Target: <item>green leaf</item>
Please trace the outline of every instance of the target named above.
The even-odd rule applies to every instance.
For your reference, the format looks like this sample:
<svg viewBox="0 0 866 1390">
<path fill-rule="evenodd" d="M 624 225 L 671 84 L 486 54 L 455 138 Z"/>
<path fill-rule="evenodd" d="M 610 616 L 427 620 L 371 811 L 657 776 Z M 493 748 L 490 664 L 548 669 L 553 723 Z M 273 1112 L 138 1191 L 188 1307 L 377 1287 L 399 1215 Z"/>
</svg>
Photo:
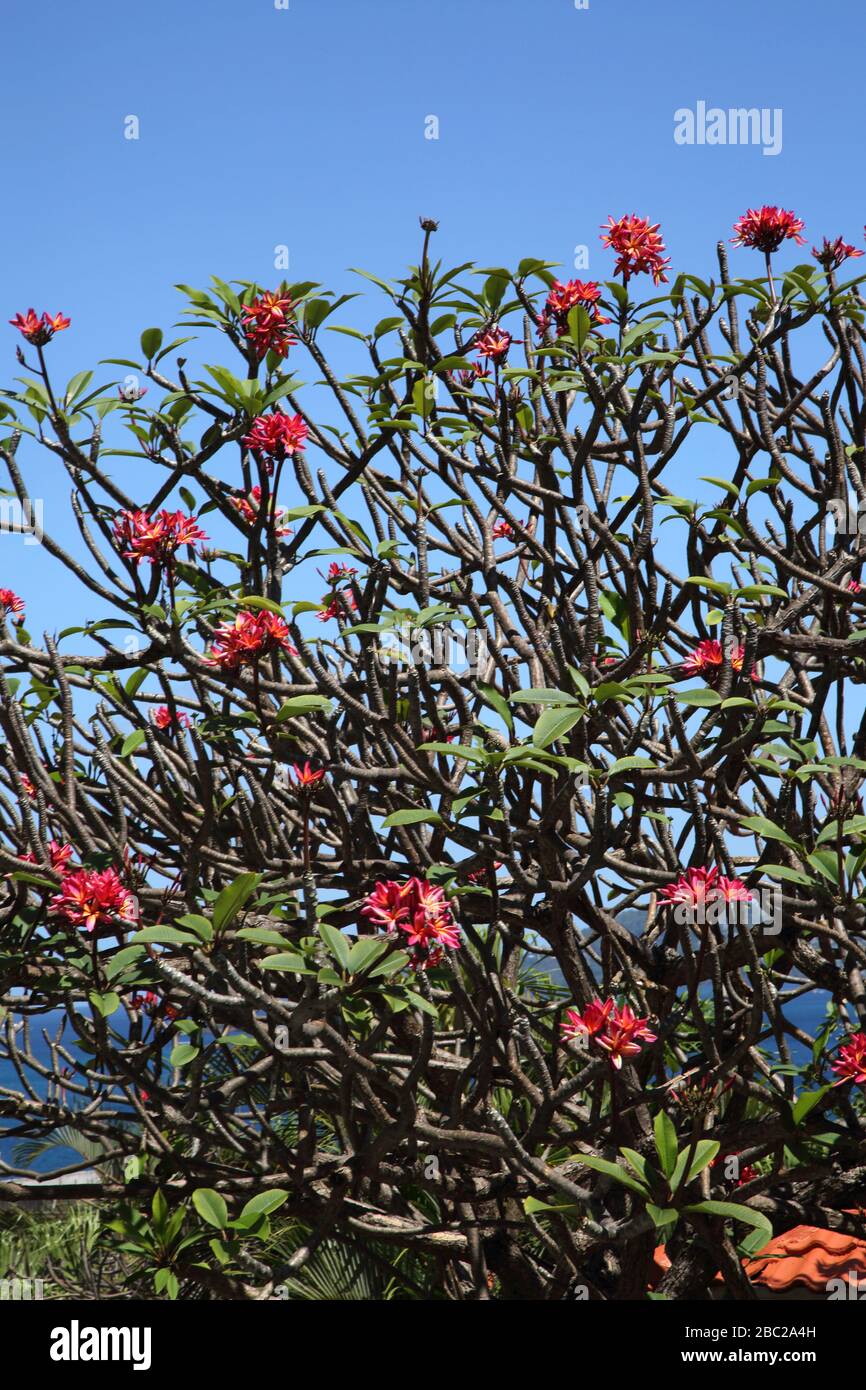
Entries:
<svg viewBox="0 0 866 1390">
<path fill-rule="evenodd" d="M 224 1229 L 228 1222 L 228 1213 L 225 1201 L 219 1193 L 212 1189 L 202 1188 L 194 1191 L 192 1199 L 194 1207 L 203 1220 L 220 1230 Z"/>
<path fill-rule="evenodd" d="M 510 732 L 513 732 L 514 726 L 512 713 L 507 701 L 493 686 L 479 683 L 477 687 L 478 692 L 488 705 L 500 715 Z"/>
<path fill-rule="evenodd" d="M 684 580 L 684 584 L 691 584 L 705 588 L 726 595 L 731 591 L 732 586 L 728 583 L 710 578 L 702 575 L 703 576 L 690 576 Z"/>
<path fill-rule="evenodd" d="M 762 816 L 746 816 L 739 821 L 741 826 L 754 832 L 764 838 L 779 841 L 786 844 L 795 849 L 799 848 L 798 843 L 783 829 Z"/>
<path fill-rule="evenodd" d="M 676 1192 L 683 1183 L 687 1185 L 691 1181 L 710 1164 L 719 1152 L 720 1145 L 718 1141 L 704 1139 L 698 1141 L 688 1173 L 684 1172 L 691 1149 L 691 1144 L 687 1145 L 679 1154 L 675 1168 L 670 1181 L 670 1189 L 672 1193 Z"/>
<path fill-rule="evenodd" d="M 242 928 L 237 931 L 238 938 L 251 941 L 258 944 L 276 946 L 285 946 L 289 944 L 285 935 L 275 930 L 266 928 Z"/>
<path fill-rule="evenodd" d="M 212 913 L 214 930 L 218 933 L 231 922 L 255 891 L 262 877 L 260 873 L 244 873 L 238 877 L 221 892 L 214 903 Z"/>
<path fill-rule="evenodd" d="M 382 823 L 384 827 L 389 827 L 421 823 L 438 824 L 444 823 L 441 814 L 422 808 L 415 808 L 396 811 L 384 819 Z"/>
<path fill-rule="evenodd" d="M 213 940 L 213 928 L 211 922 L 206 918 L 198 914 L 187 914 L 175 919 L 176 925 L 189 928 L 205 941 Z"/>
<path fill-rule="evenodd" d="M 583 707 L 572 708 L 551 708 L 544 711 L 535 724 L 532 734 L 532 742 L 538 748 L 544 748 L 563 737 L 576 723 L 584 717 Z"/>
<path fill-rule="evenodd" d="M 438 1010 L 434 1004 L 412 989 L 406 988 L 406 997 L 414 1004 L 416 1008 L 430 1015 L 438 1021 Z"/>
<path fill-rule="evenodd" d="M 745 1205 L 721 1201 L 708 1200 L 684 1207 L 684 1211 L 718 1216 L 730 1219 L 738 1220 L 753 1227 L 757 1236 L 749 1239 L 750 1253 L 756 1253 L 773 1238 L 773 1229 L 767 1218 L 762 1214 Z"/>
<path fill-rule="evenodd" d="M 320 923 L 317 929 L 320 936 L 331 954 L 337 961 L 344 972 L 348 968 L 351 946 L 347 937 L 338 929 L 326 923 Z"/>
<path fill-rule="evenodd" d="M 554 1204 L 545 1202 L 533 1197 L 528 1197 L 524 1199 L 524 1211 L 527 1215 L 531 1215 L 544 1212 L 571 1212 L 577 1210 L 576 1206 L 570 1203 Z"/>
<path fill-rule="evenodd" d="M 667 1114 L 663 1111 L 659 1111 L 655 1118 L 653 1127 L 656 1149 L 658 1153 L 661 1167 L 666 1178 L 670 1179 L 675 1171 L 678 1153 L 678 1144 L 675 1126 Z"/>
<path fill-rule="evenodd" d="M 675 693 L 675 698 L 678 702 L 692 706 L 704 708 L 709 708 L 721 704 L 723 698 L 715 691 L 708 688 L 693 688 L 685 691 Z"/>
<path fill-rule="evenodd" d="M 257 610 L 265 610 L 281 616 L 283 611 L 281 605 L 274 600 L 260 595 L 245 595 L 236 600 L 239 606 L 246 608 L 251 608 Z"/>
<path fill-rule="evenodd" d="M 679 1215 L 678 1210 L 671 1208 L 661 1208 L 654 1204 L 648 1202 L 645 1209 L 654 1223 L 658 1234 L 667 1233 L 676 1225 Z"/>
<path fill-rule="evenodd" d="M 304 956 L 286 952 L 269 957 L 260 963 L 260 969 L 269 969 L 284 970 L 292 973 L 309 974 L 315 974 L 314 970 L 307 966 Z"/>
<path fill-rule="evenodd" d="M 807 886 L 811 885 L 813 881 L 807 874 L 784 865 L 768 864 L 762 864 L 762 869 L 770 878 L 781 879 Z"/>
<path fill-rule="evenodd" d="M 648 1188 L 619 1165 L 593 1155 L 575 1154 L 570 1157 L 575 1162 L 591 1168 L 619 1182 L 645 1198 L 649 1194 Z"/>
<path fill-rule="evenodd" d="M 541 705 L 575 706 L 580 708 L 580 702 L 575 696 L 563 691 L 553 688 L 532 688 L 519 691 L 509 697 L 510 703 L 529 703 Z"/>
<path fill-rule="evenodd" d="M 799 1125 L 832 1089 L 833 1085 L 824 1085 L 816 1090 L 807 1092 L 802 1092 L 792 1106 L 792 1113 L 794 1124 Z"/>
<path fill-rule="evenodd" d="M 115 993 L 100 994 L 93 992 L 89 996 L 92 1006 L 104 1017 L 108 1017 L 116 1011 L 120 1006 L 120 997 Z"/>
<path fill-rule="evenodd" d="M 269 1215 L 285 1203 L 289 1195 L 288 1191 L 281 1189 L 271 1189 L 252 1198 L 245 1205 L 238 1218 L 238 1224 L 250 1224 L 263 1215 Z"/>
<path fill-rule="evenodd" d="M 142 353 L 149 362 L 160 349 L 163 339 L 163 334 L 161 329 L 157 328 L 149 328 L 142 332 L 140 340 Z"/>
<path fill-rule="evenodd" d="M 567 314 L 567 324 L 570 337 L 580 352 L 592 328 L 592 321 L 586 309 L 581 306 L 576 306 Z"/>
<path fill-rule="evenodd" d="M 170 1065 L 176 1068 L 181 1068 L 187 1065 L 195 1059 L 198 1055 L 200 1050 L 197 1046 L 184 1042 L 180 1042 L 175 1045 L 172 1050 L 169 1059 Z"/>
<path fill-rule="evenodd" d="M 389 956 L 383 961 L 374 966 L 370 973 L 370 978 L 389 977 L 405 967 L 409 962 L 409 954 L 403 951 L 398 951 Z"/>
<path fill-rule="evenodd" d="M 384 936 L 372 936 L 361 938 L 352 946 L 348 957 L 347 966 L 350 973 L 355 975 L 368 968 L 388 950 L 390 943 Z"/>
<path fill-rule="evenodd" d="M 135 730 L 126 737 L 121 748 L 121 757 L 126 758 L 146 741 L 146 733 L 142 730 Z"/>
<path fill-rule="evenodd" d="M 316 711 L 325 711 L 330 714 L 332 707 L 332 702 L 325 697 L 318 695 L 303 695 L 301 696 L 293 697 L 283 703 L 273 722 L 278 724 L 291 717 Z"/>
<path fill-rule="evenodd" d="M 153 942 L 165 944 L 195 945 L 199 943 L 196 937 L 191 935 L 187 932 L 182 932 L 173 926 L 147 926 L 136 933 L 131 940 L 135 943 L 142 942 Z"/>
</svg>

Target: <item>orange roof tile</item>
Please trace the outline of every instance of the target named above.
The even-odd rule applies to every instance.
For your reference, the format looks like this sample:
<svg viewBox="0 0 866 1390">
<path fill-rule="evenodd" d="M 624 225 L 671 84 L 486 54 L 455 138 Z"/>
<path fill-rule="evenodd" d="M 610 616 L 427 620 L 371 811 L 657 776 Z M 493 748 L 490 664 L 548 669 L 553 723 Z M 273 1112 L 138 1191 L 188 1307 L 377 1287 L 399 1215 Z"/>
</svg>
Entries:
<svg viewBox="0 0 866 1390">
<path fill-rule="evenodd" d="M 828 1282 L 833 1279 L 862 1280 L 866 1283 L 866 1240 L 817 1227 L 802 1225 L 773 1238 L 756 1258 L 743 1260 L 744 1270 L 752 1282 L 778 1293 L 796 1285 L 803 1285 L 813 1292 L 826 1292 Z M 655 1287 L 661 1277 L 671 1267 L 664 1246 L 658 1246 L 654 1254 L 654 1267 L 649 1286 Z"/>
<path fill-rule="evenodd" d="M 795 1285 L 804 1285 L 814 1292 L 824 1292 L 831 1279 L 866 1280 L 866 1240 L 812 1226 L 798 1226 L 773 1239 L 756 1258 L 744 1262 L 745 1270 L 751 1280 L 777 1292 Z"/>
</svg>

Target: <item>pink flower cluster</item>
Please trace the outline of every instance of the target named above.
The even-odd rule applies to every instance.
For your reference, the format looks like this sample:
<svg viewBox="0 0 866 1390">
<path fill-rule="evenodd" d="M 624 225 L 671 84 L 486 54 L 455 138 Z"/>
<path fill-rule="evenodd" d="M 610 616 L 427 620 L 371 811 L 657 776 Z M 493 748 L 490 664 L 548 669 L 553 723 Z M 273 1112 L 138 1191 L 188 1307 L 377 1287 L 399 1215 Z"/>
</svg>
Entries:
<svg viewBox="0 0 866 1390">
<path fill-rule="evenodd" d="M 648 220 L 633 214 L 615 220 L 612 216 L 608 216 L 608 223 L 603 225 L 602 244 L 614 250 L 618 254 L 613 273 L 622 275 L 625 284 L 633 276 L 640 273 L 650 273 L 655 285 L 668 282 L 665 271 L 670 264 L 670 258 L 664 258 L 665 245 L 659 233 L 659 224 L 650 224 Z"/>
<path fill-rule="evenodd" d="M 832 1069 L 839 1078 L 839 1082 L 846 1081 L 851 1081 L 861 1086 L 866 1085 L 866 1033 L 861 1031 L 850 1036 L 845 1044 L 840 1047 L 838 1057 L 832 1064 Z"/>
<path fill-rule="evenodd" d="M 241 308 L 244 330 L 260 361 L 270 350 L 283 360 L 288 354 L 290 346 L 297 340 L 291 334 L 290 326 L 293 321 L 293 301 L 288 295 L 277 291 L 267 291 Z"/>
<path fill-rule="evenodd" d="M 184 515 L 181 511 L 173 512 L 164 509 L 152 516 L 145 510 L 134 511 L 122 510 L 114 521 L 114 537 L 119 547 L 127 547 L 123 551 L 125 558 L 134 560 L 137 565 L 146 559 L 150 564 L 169 565 L 178 549 L 184 546 L 192 546 L 209 538 L 198 526 L 196 517 Z"/>
<path fill-rule="evenodd" d="M 245 666 L 255 665 L 261 658 L 279 650 L 283 650 L 293 655 L 298 655 L 296 648 L 290 643 L 288 626 L 282 617 L 268 610 L 254 612 L 244 609 L 238 613 L 234 621 L 221 624 L 215 634 L 208 662 L 225 670 L 236 671 Z"/>
<path fill-rule="evenodd" d="M 20 331 L 27 341 L 38 347 L 46 345 L 53 337 L 56 332 L 64 330 L 69 327 L 72 320 L 61 313 L 51 316 L 45 312 L 39 317 L 32 306 L 25 314 L 19 313 L 9 322 Z"/>
<path fill-rule="evenodd" d="M 805 224 L 792 212 L 773 205 L 765 205 L 759 209 L 750 209 L 734 223 L 735 236 L 732 240 L 732 245 L 750 247 L 769 255 L 776 251 L 785 239 L 793 239 L 799 246 L 806 242 L 800 234 Z"/>
<path fill-rule="evenodd" d="M 13 615 L 13 621 L 20 626 L 25 620 L 25 607 L 24 602 L 12 589 L 0 588 L 0 607 L 6 615 Z"/>
<path fill-rule="evenodd" d="M 683 671 L 688 675 L 702 675 L 711 686 L 721 676 L 724 660 L 724 653 L 720 642 L 716 639 L 706 639 L 701 641 L 690 655 L 682 664 Z M 745 655 L 745 648 L 738 644 L 732 647 L 730 658 L 731 668 L 738 674 L 742 672 Z M 757 681 L 757 676 L 753 669 L 750 677 Z"/>
<path fill-rule="evenodd" d="M 275 412 L 256 417 L 242 443 L 250 449 L 264 456 L 268 473 L 272 471 L 274 461 L 281 460 L 303 450 L 309 431 L 301 415 L 290 416 L 282 412 Z"/>
<path fill-rule="evenodd" d="M 161 998 L 154 991 L 145 991 L 144 993 L 132 995 L 129 1000 L 130 1009 L 148 1014 L 152 1018 L 161 1017 L 168 1021 L 174 1021 L 179 1015 L 179 1009 Z"/>
<path fill-rule="evenodd" d="M 254 526 L 257 522 L 261 506 L 261 500 L 262 490 L 260 485 L 255 484 L 247 496 L 240 494 L 230 498 L 231 505 L 249 526 Z M 292 535 L 292 529 L 280 523 L 285 513 L 285 509 L 281 507 L 276 507 L 273 514 L 276 525 L 275 530 L 277 538 Z"/>
<path fill-rule="evenodd" d="M 611 996 L 604 1002 L 598 997 L 587 1006 L 582 1015 L 575 1010 L 567 1010 L 561 1031 L 567 1039 L 584 1038 L 607 1053 L 614 1068 L 621 1069 L 624 1058 L 638 1056 L 642 1049 L 640 1044 L 655 1042 L 658 1037 L 647 1028 L 650 1019 L 637 1017 L 628 1005 L 619 1008 Z"/>
<path fill-rule="evenodd" d="M 587 311 L 593 323 L 599 325 L 611 322 L 610 318 L 602 315 L 598 307 L 598 302 L 601 296 L 601 288 L 597 282 L 575 280 L 563 283 L 555 279 L 546 300 L 544 310 L 539 320 L 538 331 L 540 337 L 552 322 L 555 326 L 558 334 L 566 333 L 568 326 L 568 315 L 573 308 L 582 307 Z"/>
<path fill-rule="evenodd" d="M 362 914 L 390 933 L 404 932 L 408 946 L 413 948 L 413 965 L 416 970 L 424 970 L 442 963 L 444 949 L 457 949 L 462 942 L 443 889 L 413 876 L 404 884 L 389 880 L 377 882 L 361 908 Z"/>
<path fill-rule="evenodd" d="M 715 867 L 708 868 L 690 868 L 674 882 L 663 886 L 661 896 L 669 903 L 681 903 L 694 908 L 713 901 L 723 901 L 727 903 L 752 900 L 752 894 L 741 880 L 720 875 Z"/>
<path fill-rule="evenodd" d="M 173 716 L 168 706 L 163 705 L 156 708 L 152 713 L 151 718 L 154 725 L 162 731 L 173 729 L 188 728 L 192 725 L 189 715 L 183 711 L 179 711 Z"/>
<path fill-rule="evenodd" d="M 497 364 L 505 362 L 512 340 L 512 334 L 496 325 L 477 338 L 475 348 L 480 358 Z"/>
<path fill-rule="evenodd" d="M 48 843 L 48 851 L 51 868 L 56 872 L 60 873 L 64 872 L 75 851 L 73 846 L 69 844 L 63 844 L 53 839 Z M 36 864 L 39 862 L 31 851 L 18 856 L 28 862 Z"/>
<path fill-rule="evenodd" d="M 115 918 L 133 924 L 137 922 L 137 907 L 135 897 L 122 883 L 115 868 L 110 868 L 100 872 L 82 868 L 64 877 L 58 893 L 51 898 L 50 913 L 61 917 L 70 924 L 84 927 L 88 932 L 101 925 L 110 925 Z"/>
</svg>

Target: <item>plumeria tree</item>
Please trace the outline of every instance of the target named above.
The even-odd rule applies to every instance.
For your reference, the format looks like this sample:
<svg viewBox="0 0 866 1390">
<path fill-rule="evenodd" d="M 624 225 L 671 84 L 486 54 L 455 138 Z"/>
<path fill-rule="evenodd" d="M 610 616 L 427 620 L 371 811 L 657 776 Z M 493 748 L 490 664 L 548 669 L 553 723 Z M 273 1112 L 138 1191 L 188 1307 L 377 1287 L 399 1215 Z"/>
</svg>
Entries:
<svg viewBox="0 0 866 1390">
<path fill-rule="evenodd" d="M 278 1297 L 335 1250 L 367 1261 L 374 1297 L 565 1298 L 701 1297 L 718 1276 L 735 1298 L 752 1296 L 742 1259 L 798 1221 L 855 1232 L 864 1190 L 866 820 L 858 796 L 866 765 L 862 510 L 866 507 L 864 307 L 852 244 L 828 239 L 805 261 L 779 265 L 804 228 L 791 211 L 766 206 L 740 217 L 712 280 L 672 271 L 658 225 L 635 215 L 607 218 L 601 242 L 615 258 L 610 281 L 564 281 L 541 259 L 485 270 L 436 262 L 427 220 L 419 263 L 395 283 L 365 276 L 386 306 L 363 317 L 317 284 L 183 286 L 193 338 L 142 333 L 141 356 L 59 384 L 51 367 L 51 339 L 76 327 L 60 314 L 18 313 L 20 377 L 0 403 L 9 529 L 26 530 L 35 508 L 27 473 L 40 449 L 67 475 L 78 542 L 41 534 L 46 585 L 65 568 L 98 615 L 39 637 L 28 631 L 28 595 L 0 588 L 0 871 L 0 1200 L 44 1198 L 102 1203 L 107 1267 L 118 1289 L 232 1298 Z M 31 1167 L 50 1146 L 64 1147 L 59 1172 Z"/>
</svg>

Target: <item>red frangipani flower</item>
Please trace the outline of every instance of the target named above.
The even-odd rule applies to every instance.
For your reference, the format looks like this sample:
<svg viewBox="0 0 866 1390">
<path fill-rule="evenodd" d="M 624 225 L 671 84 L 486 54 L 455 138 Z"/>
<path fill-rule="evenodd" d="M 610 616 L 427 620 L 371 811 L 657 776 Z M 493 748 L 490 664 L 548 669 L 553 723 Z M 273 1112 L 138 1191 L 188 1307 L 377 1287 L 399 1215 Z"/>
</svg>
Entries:
<svg viewBox="0 0 866 1390">
<path fill-rule="evenodd" d="M 512 335 L 497 325 L 496 324 L 476 339 L 475 349 L 481 359 L 485 359 L 497 364 L 505 361 L 512 341 Z"/>
<path fill-rule="evenodd" d="M 669 903 L 680 903 L 692 908 L 714 901 L 723 901 L 727 903 L 752 900 L 752 894 L 741 880 L 728 878 L 719 875 L 715 867 L 706 868 L 698 867 L 689 869 L 674 882 L 664 886 L 661 891 L 661 897 Z"/>
<path fill-rule="evenodd" d="M 799 235 L 805 223 L 792 212 L 773 205 L 765 205 L 759 209 L 750 209 L 734 223 L 735 236 L 732 240 L 732 245 L 749 247 L 761 251 L 768 256 L 776 251 L 785 239 L 793 239 L 797 245 L 805 245 L 805 238 Z"/>
<path fill-rule="evenodd" d="M 114 535 L 118 547 L 127 546 L 122 552 L 125 558 L 134 560 L 137 566 L 144 559 L 151 564 L 170 565 L 177 551 L 184 546 L 195 547 L 196 543 L 209 539 L 199 527 L 195 517 L 185 515 L 180 511 L 172 513 L 164 509 L 152 516 L 147 511 L 120 511 L 114 521 Z"/>
<path fill-rule="evenodd" d="M 582 1036 L 593 1039 L 606 1027 L 611 1014 L 615 1007 L 615 1000 L 610 996 L 604 1003 L 599 997 L 591 1001 L 582 1014 L 573 1009 L 566 1011 L 565 1020 L 562 1025 L 563 1035 L 567 1038 Z"/>
<path fill-rule="evenodd" d="M 137 922 L 137 910 L 135 898 L 123 885 L 115 868 L 109 868 L 102 872 L 80 869 L 63 878 L 59 892 L 51 898 L 50 913 L 61 916 L 70 924 L 81 926 L 91 932 L 97 925 L 110 925 L 115 918 L 132 923 Z"/>
<path fill-rule="evenodd" d="M 331 562 L 328 569 L 327 576 L 327 581 L 332 584 L 344 581 L 350 579 L 357 574 L 357 570 L 344 563 Z"/>
<path fill-rule="evenodd" d="M 180 1010 L 173 1005 L 163 1000 L 154 991 L 146 991 L 140 994 L 133 994 L 129 1000 L 129 1008 L 136 1011 L 146 1013 L 152 1018 L 161 1016 L 168 1021 L 173 1021 L 178 1017 Z M 142 1092 L 143 1097 L 147 1094 Z"/>
<path fill-rule="evenodd" d="M 51 867 L 55 872 L 63 874 L 74 852 L 73 846 L 61 844 L 57 841 L 52 839 L 48 845 L 48 854 Z M 19 858 L 29 863 L 38 864 L 39 861 L 34 853 L 29 851 L 18 855 Z"/>
<path fill-rule="evenodd" d="M 25 620 L 25 607 L 24 602 L 12 589 L 0 588 L 0 607 L 6 615 L 13 614 L 13 621 L 20 626 Z"/>
<path fill-rule="evenodd" d="M 668 281 L 664 272 L 670 263 L 670 258 L 664 258 L 665 246 L 658 230 L 660 224 L 650 224 L 648 220 L 631 213 L 616 220 L 609 215 L 607 224 L 602 224 L 602 244 L 611 248 L 618 254 L 613 273 L 622 275 L 625 284 L 634 275 L 641 273 L 651 273 L 655 286 Z"/>
<path fill-rule="evenodd" d="M 489 368 L 484 362 L 480 361 L 474 363 L 471 368 L 462 370 L 457 373 L 457 380 L 464 389 L 471 389 L 478 380 L 488 380 L 490 375 Z"/>
<path fill-rule="evenodd" d="M 627 1004 L 621 1009 L 614 1007 L 613 1013 L 604 1031 L 597 1036 L 597 1042 L 609 1055 L 612 1065 L 618 1070 L 622 1068 L 624 1058 L 638 1056 L 641 1051 L 641 1043 L 657 1041 L 657 1035 L 653 1034 L 647 1026 L 649 1018 L 638 1018 Z"/>
<path fill-rule="evenodd" d="M 716 882 L 718 871 L 714 866 L 710 868 L 692 868 L 673 883 L 664 886 L 661 891 L 663 897 L 670 902 L 679 902 L 695 905 L 715 894 Z"/>
<path fill-rule="evenodd" d="M 468 882 L 486 884 L 493 881 L 498 871 L 502 866 L 501 861 L 495 861 L 490 867 L 484 866 L 466 874 L 466 878 Z M 448 741 L 453 741 L 454 735 L 448 737 Z"/>
<path fill-rule="evenodd" d="M 309 431 L 301 415 L 289 416 L 282 412 L 275 412 L 257 417 L 242 442 L 248 448 L 265 456 L 270 473 L 274 461 L 283 459 L 303 450 Z"/>
<path fill-rule="evenodd" d="M 65 870 L 74 853 L 74 847 L 69 844 L 63 844 L 53 839 L 48 844 L 49 857 L 52 869 L 59 873 Z"/>
<path fill-rule="evenodd" d="M 583 1037 L 596 1044 L 608 1053 L 612 1065 L 618 1070 L 622 1067 L 624 1058 L 639 1055 L 643 1042 L 655 1042 L 657 1037 L 646 1027 L 650 1019 L 637 1017 L 628 1005 L 619 1008 L 612 997 L 603 1002 L 597 997 L 586 1008 L 582 1016 L 574 1010 L 567 1011 L 562 1027 L 563 1035 L 567 1038 Z"/>
<path fill-rule="evenodd" d="M 724 663 L 724 653 L 720 642 L 716 639 L 706 639 L 701 641 L 690 655 L 682 664 L 683 671 L 688 675 L 702 675 L 711 685 L 720 677 Z M 745 654 L 745 649 L 741 644 L 732 645 L 730 656 L 731 668 L 738 674 L 742 672 Z M 758 678 L 753 669 L 750 676 L 754 680 Z"/>
<path fill-rule="evenodd" d="M 241 516 L 249 526 L 255 526 L 261 506 L 262 491 L 261 486 L 256 484 L 251 489 L 247 496 L 240 494 L 230 498 L 231 505 Z M 292 528 L 280 524 L 286 510 L 280 506 L 273 509 L 273 517 L 276 524 L 275 533 L 277 538 L 292 535 Z"/>
<path fill-rule="evenodd" d="M 824 236 L 822 248 L 812 247 L 812 255 L 826 271 L 840 267 L 846 259 L 863 257 L 864 252 L 845 242 L 839 235 L 833 242 Z"/>
<path fill-rule="evenodd" d="M 839 1082 L 851 1081 L 859 1085 L 866 1085 L 866 1033 L 859 1032 L 849 1036 L 848 1040 L 840 1047 L 838 1057 L 832 1064 L 832 1070 L 839 1076 Z"/>
<path fill-rule="evenodd" d="M 376 883 L 373 890 L 367 897 L 361 912 L 379 926 L 390 932 L 396 930 L 397 924 L 407 919 L 409 911 L 408 901 L 413 891 L 414 878 L 402 885 L 392 880 L 380 881 Z"/>
<path fill-rule="evenodd" d="M 51 340 L 56 332 L 64 330 L 70 325 L 71 319 L 61 313 L 51 316 L 44 311 L 40 318 L 32 307 L 25 314 L 19 313 L 9 322 L 20 331 L 26 340 L 39 347 L 43 346 Z"/>
<path fill-rule="evenodd" d="M 417 970 L 424 970 L 442 963 L 444 949 L 458 949 L 461 943 L 459 929 L 454 921 L 443 889 L 413 876 L 402 886 L 395 881 L 378 881 L 361 909 L 363 914 L 392 934 L 400 930 L 406 934 L 408 946 L 413 948 L 413 967 Z"/>
<path fill-rule="evenodd" d="M 166 730 L 176 728 L 188 728 L 192 725 L 189 715 L 183 711 L 179 711 L 173 716 L 168 706 L 162 705 L 154 710 L 151 717 L 154 724 L 161 730 Z"/>
<path fill-rule="evenodd" d="M 544 310 L 539 325 L 541 335 L 552 320 L 560 334 L 567 331 L 569 311 L 577 307 L 582 307 L 587 310 L 593 323 L 600 325 L 611 322 L 610 318 L 602 315 L 598 307 L 598 302 L 601 296 L 601 288 L 597 282 L 575 280 L 563 283 L 555 279 L 546 300 Z"/>
<path fill-rule="evenodd" d="M 325 775 L 325 769 L 320 769 L 316 770 L 312 768 L 310 762 L 306 760 L 305 765 L 293 764 L 293 770 L 297 784 L 301 787 L 308 788 L 315 786 Z"/>
<path fill-rule="evenodd" d="M 253 345 L 260 360 L 270 351 L 274 353 L 283 360 L 296 340 L 291 334 L 290 325 L 293 319 L 293 301 L 288 295 L 279 291 L 265 291 L 248 305 L 241 307 L 245 333 Z"/>
<path fill-rule="evenodd" d="M 335 593 L 331 599 L 327 597 L 322 601 L 326 605 L 317 615 L 317 619 L 322 622 L 335 618 L 344 616 L 344 610 L 340 597 Z M 353 612 L 358 610 L 357 602 L 351 589 L 341 590 L 342 598 Z"/>
<path fill-rule="evenodd" d="M 494 524 L 491 534 L 493 539 L 501 539 L 499 538 L 509 539 L 513 537 L 513 529 L 507 521 L 501 520 Z"/>
<path fill-rule="evenodd" d="M 217 629 L 208 662 L 225 670 L 235 671 L 256 664 L 260 658 L 280 649 L 297 656 L 297 651 L 289 641 L 289 629 L 283 617 L 266 610 L 254 613 L 245 609 L 238 613 L 233 622 L 226 622 Z"/>
</svg>

